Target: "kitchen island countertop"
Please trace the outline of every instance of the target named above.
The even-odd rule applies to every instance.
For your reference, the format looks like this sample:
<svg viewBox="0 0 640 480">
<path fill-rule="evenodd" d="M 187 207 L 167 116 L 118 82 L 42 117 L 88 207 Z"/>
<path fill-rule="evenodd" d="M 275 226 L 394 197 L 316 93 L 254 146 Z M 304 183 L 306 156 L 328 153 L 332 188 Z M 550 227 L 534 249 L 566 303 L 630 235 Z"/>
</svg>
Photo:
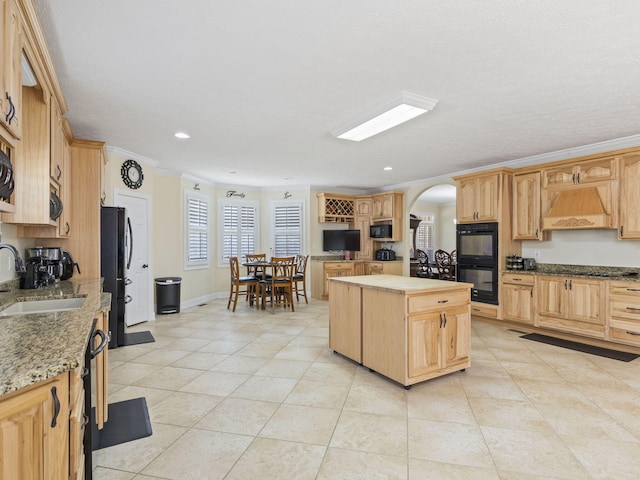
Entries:
<svg viewBox="0 0 640 480">
<path fill-rule="evenodd" d="M 80 309 L 69 311 L 41 314 L 0 316 L 0 395 L 4 395 L 76 368 L 84 363 L 85 349 L 90 336 L 96 312 L 109 311 L 111 299 L 110 294 L 102 292 L 102 279 L 71 279 L 54 285 L 35 290 L 22 290 L 14 288 L 7 292 L 0 293 L 0 308 L 4 308 L 17 301 L 59 299 L 63 298 L 86 297 L 85 301 Z"/>
<path fill-rule="evenodd" d="M 458 288 L 473 288 L 473 284 L 468 283 L 431 279 L 422 279 L 422 278 L 382 274 L 384 275 L 369 275 L 357 276 L 335 277 L 329 279 L 329 282 L 343 282 L 385 291 L 396 292 L 407 294 L 447 291 Z"/>
</svg>

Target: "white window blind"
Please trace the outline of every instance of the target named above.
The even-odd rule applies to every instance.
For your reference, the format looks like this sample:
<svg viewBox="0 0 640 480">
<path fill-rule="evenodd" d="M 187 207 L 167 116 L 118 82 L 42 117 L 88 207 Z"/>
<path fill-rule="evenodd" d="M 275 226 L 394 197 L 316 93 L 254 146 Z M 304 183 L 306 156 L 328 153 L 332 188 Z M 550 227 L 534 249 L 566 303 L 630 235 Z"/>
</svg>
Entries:
<svg viewBox="0 0 640 480">
<path fill-rule="evenodd" d="M 220 263 L 223 264 L 228 261 L 229 257 L 237 256 L 241 261 L 247 253 L 257 253 L 257 236 L 258 232 L 257 225 L 257 207 L 255 202 L 246 202 L 229 201 L 221 203 L 220 222 L 221 220 L 220 230 L 222 234 L 220 258 Z"/>
<path fill-rule="evenodd" d="M 186 268 L 203 267 L 208 266 L 209 262 L 209 203 L 206 197 L 189 192 L 187 192 L 185 204 L 186 206 L 186 222 L 187 226 L 186 231 Z"/>
<path fill-rule="evenodd" d="M 303 246 L 303 218 L 302 216 L 303 206 L 302 202 L 273 202 L 273 234 L 274 256 L 292 256 L 302 254 Z"/>
<path fill-rule="evenodd" d="M 434 261 L 435 241 L 435 224 L 424 221 L 421 221 L 416 231 L 416 248 L 425 251 L 430 261 Z"/>
</svg>

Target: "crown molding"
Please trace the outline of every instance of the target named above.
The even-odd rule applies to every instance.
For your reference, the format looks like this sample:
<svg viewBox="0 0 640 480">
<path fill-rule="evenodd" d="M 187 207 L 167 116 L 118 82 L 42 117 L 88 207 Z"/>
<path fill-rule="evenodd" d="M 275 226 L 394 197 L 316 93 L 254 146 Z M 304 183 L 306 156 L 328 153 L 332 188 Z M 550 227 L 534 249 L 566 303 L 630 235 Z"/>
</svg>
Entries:
<svg viewBox="0 0 640 480">
<path fill-rule="evenodd" d="M 107 146 L 108 153 L 114 155 L 119 156 L 123 158 L 131 159 L 135 160 L 144 165 L 146 165 L 154 168 L 158 166 L 159 162 L 148 157 L 131 152 L 118 147 Z"/>
</svg>

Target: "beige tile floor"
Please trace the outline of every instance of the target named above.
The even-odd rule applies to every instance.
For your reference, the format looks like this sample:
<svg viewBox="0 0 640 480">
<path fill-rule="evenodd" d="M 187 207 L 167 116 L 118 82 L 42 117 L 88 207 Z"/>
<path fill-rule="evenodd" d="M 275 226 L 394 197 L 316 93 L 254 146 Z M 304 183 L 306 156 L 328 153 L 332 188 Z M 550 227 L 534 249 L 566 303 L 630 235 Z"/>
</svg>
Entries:
<svg viewBox="0 0 640 480">
<path fill-rule="evenodd" d="M 637 479 L 640 475 L 640 359 L 625 363 L 524 340 L 516 332 L 476 320 L 472 326 L 472 366 L 468 370 L 419 384 L 408 390 L 334 353 L 328 349 L 328 303 L 316 301 L 298 304 L 296 312 L 259 312 L 240 302 L 235 313 L 226 310 L 226 300 L 216 300 L 130 329 L 153 331 L 156 343 L 118 348 L 110 352 L 110 402 L 145 396 L 153 428 L 153 436 L 94 452 L 94 476 L 97 480 L 190 479 L 318 479 L 503 479 Z"/>
</svg>

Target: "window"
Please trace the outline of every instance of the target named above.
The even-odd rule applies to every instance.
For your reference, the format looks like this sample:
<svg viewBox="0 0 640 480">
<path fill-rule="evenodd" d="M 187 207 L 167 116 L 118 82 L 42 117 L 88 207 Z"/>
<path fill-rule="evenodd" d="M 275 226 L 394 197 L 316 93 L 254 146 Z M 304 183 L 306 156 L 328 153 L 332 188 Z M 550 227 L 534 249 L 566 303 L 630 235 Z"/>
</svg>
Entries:
<svg viewBox="0 0 640 480">
<path fill-rule="evenodd" d="M 302 254 L 303 246 L 303 202 L 296 202 L 289 201 L 285 202 L 272 202 L 273 228 L 273 234 L 274 256 L 281 257 Z"/>
<path fill-rule="evenodd" d="M 430 261 L 434 262 L 435 240 L 435 227 L 434 223 L 422 220 L 416 231 L 416 248 L 425 251 Z"/>
<path fill-rule="evenodd" d="M 185 196 L 186 240 L 186 250 L 185 269 L 196 268 L 204 268 L 209 266 L 209 201 L 207 197 L 203 195 L 191 192 L 186 192 Z"/>
<path fill-rule="evenodd" d="M 258 248 L 258 229 L 257 225 L 258 213 L 257 202 L 249 201 L 245 201 L 225 200 L 220 202 L 219 231 L 221 236 L 220 243 L 219 262 L 221 266 L 228 264 L 228 259 L 233 256 L 237 256 L 242 261 L 246 253 L 256 253 L 256 248 Z"/>
</svg>

